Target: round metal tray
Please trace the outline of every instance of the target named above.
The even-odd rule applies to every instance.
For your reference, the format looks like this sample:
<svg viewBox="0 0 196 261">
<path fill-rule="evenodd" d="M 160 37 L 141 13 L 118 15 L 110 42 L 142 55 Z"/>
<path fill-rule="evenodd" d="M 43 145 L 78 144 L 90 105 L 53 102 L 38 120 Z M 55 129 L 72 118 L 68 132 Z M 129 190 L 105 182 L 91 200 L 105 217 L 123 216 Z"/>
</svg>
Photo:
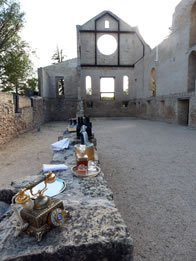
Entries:
<svg viewBox="0 0 196 261">
<path fill-rule="evenodd" d="M 56 178 L 55 182 L 51 183 L 47 183 L 47 190 L 42 194 L 45 196 L 53 197 L 64 191 L 66 187 L 66 185 L 65 183 L 62 179 Z M 42 182 L 38 184 L 32 189 L 33 193 L 37 193 L 39 189 L 40 190 L 44 188 L 44 182 Z M 31 195 L 30 190 L 27 190 L 25 193 L 29 194 L 31 198 L 36 198 Z"/>
<path fill-rule="evenodd" d="M 89 171 L 85 174 L 81 174 L 77 172 L 76 167 L 76 166 L 72 167 L 71 170 L 72 172 L 75 176 L 83 178 L 86 177 L 94 177 L 98 175 L 101 171 L 101 168 L 97 166 L 96 165 L 96 170 L 94 171 Z"/>
</svg>

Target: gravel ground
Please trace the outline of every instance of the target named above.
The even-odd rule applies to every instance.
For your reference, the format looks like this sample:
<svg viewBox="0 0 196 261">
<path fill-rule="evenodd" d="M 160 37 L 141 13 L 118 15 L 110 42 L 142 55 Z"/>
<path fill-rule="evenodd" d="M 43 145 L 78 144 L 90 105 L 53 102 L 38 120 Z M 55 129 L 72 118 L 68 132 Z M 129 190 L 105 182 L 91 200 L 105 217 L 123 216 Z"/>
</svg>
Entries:
<svg viewBox="0 0 196 261">
<path fill-rule="evenodd" d="M 7 143 L 3 145 L 0 145 L 0 164 L 1 168 L 0 171 L 0 189 L 10 186 L 11 181 L 25 177 L 31 175 L 35 175 L 40 172 L 42 168 L 42 164 L 46 163 L 50 163 L 52 156 L 52 152 L 50 149 L 50 144 L 54 143 L 57 139 L 65 130 L 68 124 L 64 122 L 52 122 L 42 125 L 40 133 L 35 130 L 29 132 L 21 135 Z"/>
<path fill-rule="evenodd" d="M 106 179 L 114 194 L 115 202 L 123 217 L 127 225 L 134 242 L 135 250 L 135 261 L 145 260 L 156 261 L 196 261 L 196 130 L 192 130 L 182 126 L 171 125 L 166 123 L 157 122 L 127 118 L 116 118 L 104 119 L 94 119 L 93 126 L 98 146 L 99 156 Z"/>
<path fill-rule="evenodd" d="M 97 140 L 99 156 L 106 179 L 114 194 L 115 202 L 123 217 L 134 240 L 135 252 L 135 261 L 145 260 L 154 261 L 196 261 L 196 255 L 196 135 L 196 130 L 192 130 L 185 127 L 172 125 L 164 123 L 141 120 L 137 120 L 132 118 L 101 118 L 93 120 L 93 127 Z M 52 157 L 52 153 L 50 149 L 50 144 L 56 141 L 58 136 L 62 135 L 67 123 L 61 122 L 52 122 L 47 124 L 43 125 L 40 132 L 34 131 L 24 134 L 4 145 L 0 146 L 0 188 L 8 187 L 12 180 L 19 179 L 29 175 L 37 174 L 41 169 L 43 163 L 49 163 Z"/>
</svg>

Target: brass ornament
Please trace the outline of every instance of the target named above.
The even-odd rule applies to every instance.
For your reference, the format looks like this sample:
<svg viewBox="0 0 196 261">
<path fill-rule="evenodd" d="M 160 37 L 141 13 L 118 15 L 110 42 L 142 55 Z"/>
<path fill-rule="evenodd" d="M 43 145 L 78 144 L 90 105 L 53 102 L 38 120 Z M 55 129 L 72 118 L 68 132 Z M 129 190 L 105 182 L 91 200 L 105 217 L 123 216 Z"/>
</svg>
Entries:
<svg viewBox="0 0 196 261">
<path fill-rule="evenodd" d="M 47 188 L 47 183 L 53 183 L 56 179 L 56 175 L 50 171 L 44 175 L 44 188 L 33 194 L 33 188 L 36 184 L 29 187 L 31 195 L 37 199 L 32 200 L 29 195 L 25 193 L 28 190 L 25 188 L 22 189 L 12 198 L 15 199 L 15 203 L 20 204 L 23 208 L 20 213 L 16 213 L 19 220 L 21 217 L 23 222 L 28 225 L 25 231 L 28 234 L 34 234 L 38 242 L 41 240 L 43 234 L 51 229 L 51 228 L 56 227 L 63 225 L 67 218 L 70 217 L 70 213 L 66 210 L 65 210 L 63 205 L 63 201 L 55 198 L 48 197 L 43 195 Z"/>
<path fill-rule="evenodd" d="M 25 195 L 26 188 L 22 189 L 16 194 L 15 202 L 18 204 L 23 204 L 27 203 L 30 199 L 30 196 L 26 194 Z"/>
<path fill-rule="evenodd" d="M 35 198 L 34 207 L 36 209 L 42 209 L 46 207 L 48 205 L 49 201 L 49 197 L 45 196 L 43 196 L 44 193 L 47 189 L 47 183 L 52 183 L 56 180 L 56 176 L 53 172 L 49 171 L 46 175 L 45 173 L 44 183 L 45 185 L 43 189 L 42 190 L 38 190 L 38 192 L 34 194 L 32 190 L 33 188 L 30 189 L 31 195 L 35 197 L 37 196 L 36 200 Z"/>
</svg>

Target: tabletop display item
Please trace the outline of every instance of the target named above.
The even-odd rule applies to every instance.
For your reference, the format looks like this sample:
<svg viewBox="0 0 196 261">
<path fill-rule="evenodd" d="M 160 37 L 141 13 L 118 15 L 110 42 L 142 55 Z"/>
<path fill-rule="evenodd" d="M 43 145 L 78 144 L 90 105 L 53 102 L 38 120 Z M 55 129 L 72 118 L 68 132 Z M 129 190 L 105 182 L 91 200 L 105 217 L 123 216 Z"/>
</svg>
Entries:
<svg viewBox="0 0 196 261">
<path fill-rule="evenodd" d="M 51 229 L 62 225 L 70 215 L 68 211 L 64 209 L 63 201 L 55 198 L 52 198 L 51 195 L 53 196 L 61 192 L 65 189 L 65 184 L 60 180 L 56 178 L 55 174 L 50 171 L 44 175 L 44 180 L 42 183 L 30 185 L 30 187 L 24 188 L 19 191 L 12 199 L 12 207 L 17 217 L 20 224 L 19 229 L 19 233 L 23 231 L 29 234 L 34 234 L 38 242 L 41 240 L 44 233 Z M 46 192 L 48 188 L 48 185 L 53 183 L 56 182 L 59 186 L 51 187 L 48 194 Z M 14 203 L 14 202 L 22 207 L 22 210 L 19 212 Z"/>
<path fill-rule="evenodd" d="M 94 145 L 91 143 L 87 144 L 89 145 L 85 145 L 85 153 L 88 157 L 88 160 L 90 160 L 94 161 L 95 159 L 95 152 Z M 77 154 L 79 154 L 81 149 L 81 145 L 83 144 L 79 144 L 75 145 L 75 155 L 77 159 Z"/>
<path fill-rule="evenodd" d="M 98 175 L 101 171 L 101 168 L 96 165 L 97 163 L 94 161 L 88 161 L 88 167 L 87 171 L 83 172 L 81 171 L 83 166 L 81 164 L 81 169 L 76 166 L 72 167 L 71 170 L 72 172 L 75 176 L 83 178 L 84 177 L 94 177 Z"/>
</svg>

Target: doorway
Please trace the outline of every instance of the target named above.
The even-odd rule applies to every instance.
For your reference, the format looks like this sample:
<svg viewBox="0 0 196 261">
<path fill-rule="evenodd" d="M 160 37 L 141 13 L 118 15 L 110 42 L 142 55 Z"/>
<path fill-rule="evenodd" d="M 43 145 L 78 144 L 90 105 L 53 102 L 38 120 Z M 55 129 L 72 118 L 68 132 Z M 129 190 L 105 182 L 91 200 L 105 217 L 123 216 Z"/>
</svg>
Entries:
<svg viewBox="0 0 196 261">
<path fill-rule="evenodd" d="M 178 123 L 181 125 L 188 126 L 189 122 L 189 99 L 185 99 L 183 100 L 178 100 Z"/>
</svg>

